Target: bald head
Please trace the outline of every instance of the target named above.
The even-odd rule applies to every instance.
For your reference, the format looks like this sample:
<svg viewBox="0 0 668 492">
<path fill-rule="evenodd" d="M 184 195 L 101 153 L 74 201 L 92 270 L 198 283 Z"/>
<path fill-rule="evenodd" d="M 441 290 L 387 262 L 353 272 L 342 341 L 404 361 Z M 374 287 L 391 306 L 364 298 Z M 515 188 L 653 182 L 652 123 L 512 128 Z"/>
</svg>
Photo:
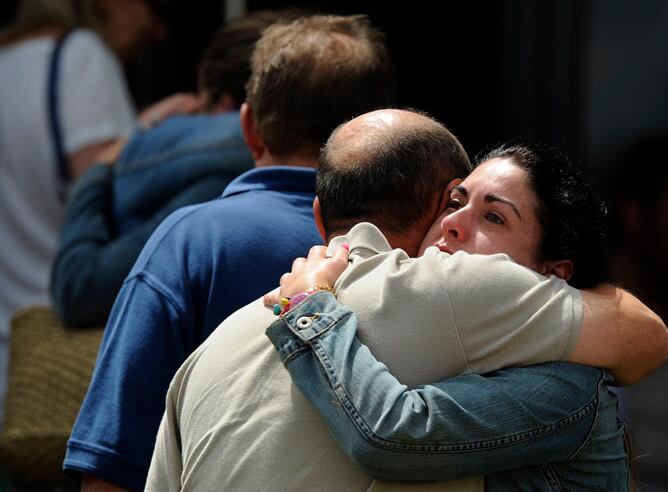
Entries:
<svg viewBox="0 0 668 492">
<path fill-rule="evenodd" d="M 433 208 L 434 201 L 441 194 L 448 182 L 457 177 L 464 177 L 470 170 L 470 162 L 460 143 L 442 124 L 427 116 L 413 111 L 386 109 L 363 114 L 338 127 L 331 135 L 321 154 L 316 191 L 321 207 L 323 224 L 328 234 L 338 233 L 361 221 L 372 221 L 387 234 L 398 235 L 410 233 L 419 224 L 433 218 L 427 216 Z"/>
<path fill-rule="evenodd" d="M 443 138 L 447 137 L 458 144 L 455 137 L 448 132 L 441 124 L 427 116 L 413 111 L 394 109 L 384 109 L 366 113 L 338 126 L 328 140 L 325 151 L 329 158 L 330 163 L 335 166 L 344 166 L 356 163 L 360 165 L 374 160 L 381 149 L 391 146 L 398 139 L 407 140 L 441 134 Z"/>
</svg>

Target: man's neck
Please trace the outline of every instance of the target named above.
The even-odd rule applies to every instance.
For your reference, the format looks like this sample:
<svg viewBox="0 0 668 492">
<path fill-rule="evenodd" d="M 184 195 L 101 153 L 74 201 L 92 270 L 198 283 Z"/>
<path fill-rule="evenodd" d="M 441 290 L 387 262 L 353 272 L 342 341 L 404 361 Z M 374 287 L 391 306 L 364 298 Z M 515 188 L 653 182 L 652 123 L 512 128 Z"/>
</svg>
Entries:
<svg viewBox="0 0 668 492">
<path fill-rule="evenodd" d="M 310 155 L 292 155 L 277 157 L 275 157 L 268 152 L 264 152 L 263 155 L 255 160 L 255 167 L 264 167 L 280 165 L 281 166 L 292 166 L 299 167 L 318 168 L 317 157 Z"/>
<path fill-rule="evenodd" d="M 400 249 L 404 250 L 409 257 L 413 258 L 418 256 L 419 247 L 421 243 L 421 238 L 417 244 L 414 238 L 407 237 L 403 237 L 385 234 L 386 238 L 388 242 L 392 247 L 396 249 Z"/>
</svg>

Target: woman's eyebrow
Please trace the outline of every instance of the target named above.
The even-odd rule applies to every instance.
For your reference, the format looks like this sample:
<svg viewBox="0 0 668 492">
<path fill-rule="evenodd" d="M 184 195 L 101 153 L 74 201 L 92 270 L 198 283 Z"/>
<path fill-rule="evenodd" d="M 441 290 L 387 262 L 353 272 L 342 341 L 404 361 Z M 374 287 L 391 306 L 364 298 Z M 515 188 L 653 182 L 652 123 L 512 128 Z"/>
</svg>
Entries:
<svg viewBox="0 0 668 492">
<path fill-rule="evenodd" d="M 485 196 L 485 203 L 496 202 L 500 202 L 509 205 L 514 211 L 517 215 L 521 221 L 522 217 L 519 211 L 515 205 L 510 201 L 497 195 L 493 194 L 489 194 Z"/>
<path fill-rule="evenodd" d="M 455 186 L 453 190 L 455 190 L 457 191 L 465 197 L 468 197 L 468 192 L 464 186 L 458 185 L 459 186 Z"/>
</svg>

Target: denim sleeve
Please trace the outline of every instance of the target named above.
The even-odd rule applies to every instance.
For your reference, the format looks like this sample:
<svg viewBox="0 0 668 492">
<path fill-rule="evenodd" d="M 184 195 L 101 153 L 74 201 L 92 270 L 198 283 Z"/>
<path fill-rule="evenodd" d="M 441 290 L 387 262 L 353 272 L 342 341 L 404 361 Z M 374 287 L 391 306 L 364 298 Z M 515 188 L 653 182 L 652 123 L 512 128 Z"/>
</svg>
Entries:
<svg viewBox="0 0 668 492">
<path fill-rule="evenodd" d="M 602 370 L 566 363 L 553 363 L 523 368 L 503 369 L 484 376 L 469 374 L 410 390 L 395 379 L 356 337 L 357 322 L 354 313 L 339 304 L 330 293 L 320 292 L 312 296 L 269 327 L 267 333 L 294 382 L 323 415 L 335 438 L 348 457 L 374 478 L 399 481 L 448 480 L 548 462 L 569 460 L 575 456 L 590 434 L 596 415 L 598 385 L 604 375 Z M 406 354 L 416 358 L 420 354 Z M 414 330 L 420 327 L 405 327 Z"/>
<path fill-rule="evenodd" d="M 216 195 L 222 190 L 221 183 L 216 179 L 201 181 L 191 186 L 164 204 L 157 212 L 131 231 L 119 237 L 115 235 L 110 211 L 112 171 L 110 166 L 98 165 L 88 170 L 80 179 L 74 189 L 66 211 L 60 237 L 57 255 L 52 269 L 50 290 L 57 311 L 65 323 L 73 327 L 104 326 L 123 281 L 130 271 L 143 246 L 157 226 L 174 210 Z"/>
</svg>

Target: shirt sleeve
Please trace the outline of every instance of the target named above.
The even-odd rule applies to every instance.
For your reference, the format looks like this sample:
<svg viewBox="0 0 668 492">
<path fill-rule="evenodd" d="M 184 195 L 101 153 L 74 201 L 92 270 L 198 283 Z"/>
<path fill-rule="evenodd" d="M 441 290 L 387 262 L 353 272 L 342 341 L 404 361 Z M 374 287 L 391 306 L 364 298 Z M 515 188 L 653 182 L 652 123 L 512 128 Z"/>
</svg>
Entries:
<svg viewBox="0 0 668 492">
<path fill-rule="evenodd" d="M 506 366 L 529 365 L 552 361 L 567 360 L 572 352 L 579 334 L 583 315 L 582 302 L 580 292 L 554 276 L 546 277 L 517 264 L 505 255 L 471 255 L 462 252 L 449 256 L 441 254 L 426 258 L 430 272 L 439 270 L 443 278 L 440 284 L 452 318 L 448 321 L 454 326 L 470 373 L 483 374 Z"/>
<path fill-rule="evenodd" d="M 63 132 L 65 153 L 72 154 L 85 146 L 128 135 L 134 127 L 134 111 L 121 68 L 116 58 L 97 35 L 92 32 L 84 30 L 77 30 L 72 33 L 63 46 L 59 84 L 59 113 Z"/>
</svg>

